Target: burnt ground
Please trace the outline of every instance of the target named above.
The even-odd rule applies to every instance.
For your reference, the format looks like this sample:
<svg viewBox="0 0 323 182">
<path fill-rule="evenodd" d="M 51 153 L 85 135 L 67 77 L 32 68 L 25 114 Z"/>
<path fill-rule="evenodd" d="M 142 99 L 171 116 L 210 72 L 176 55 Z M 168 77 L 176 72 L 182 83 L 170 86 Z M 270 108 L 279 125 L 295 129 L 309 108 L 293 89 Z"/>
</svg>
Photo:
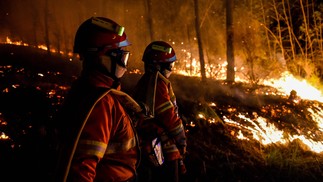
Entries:
<svg viewBox="0 0 323 182">
<path fill-rule="evenodd" d="M 286 134 L 303 135 L 317 141 L 323 141 L 322 134 L 317 123 L 312 118 L 307 108 L 311 108 L 322 117 L 323 103 L 312 101 L 303 100 L 297 104 L 290 102 L 286 96 L 262 94 L 268 91 L 275 92 L 274 88 L 263 86 L 252 86 L 241 83 L 229 84 L 221 81 L 209 80 L 202 84 L 199 78 L 172 75 L 171 79 L 177 99 L 180 114 L 186 127 L 188 142 L 188 154 L 185 159 L 188 173 L 183 176 L 183 181 L 193 182 L 224 181 L 323 181 L 323 155 L 312 152 L 303 144 L 296 139 L 287 145 L 274 144 L 265 146 L 253 139 L 252 134 L 249 130 L 228 123 L 224 118 L 239 122 L 242 126 L 255 127 L 239 116 L 239 113 L 253 119 L 260 116 L 267 119 L 267 124 L 273 124 Z M 79 71 L 80 65 L 74 62 L 54 62 L 65 58 L 50 56 L 46 56 L 44 52 L 36 52 L 32 49 L 10 46 L 0 46 L 0 65 L 12 65 L 11 68 L 2 69 L 0 80 L 1 81 L 0 106 L 1 120 L 0 131 L 11 137 L 6 140 L 0 139 L 0 181 L 15 181 L 19 180 L 48 181 L 52 174 L 53 157 L 56 148 L 52 145 L 55 141 L 55 134 L 52 129 L 54 125 L 53 118 L 62 101 L 67 90 L 60 88 L 63 84 L 67 89 Z M 122 80 L 123 90 L 130 93 L 140 74 L 126 74 Z M 237 134 L 241 131 L 250 140 L 243 140 L 237 139 Z M 49 96 L 47 92 L 55 90 L 55 94 Z M 206 117 L 202 118 L 197 117 L 200 112 Z M 207 120 L 215 118 L 215 122 L 211 123 Z M 38 76 L 41 72 L 45 76 Z"/>
</svg>

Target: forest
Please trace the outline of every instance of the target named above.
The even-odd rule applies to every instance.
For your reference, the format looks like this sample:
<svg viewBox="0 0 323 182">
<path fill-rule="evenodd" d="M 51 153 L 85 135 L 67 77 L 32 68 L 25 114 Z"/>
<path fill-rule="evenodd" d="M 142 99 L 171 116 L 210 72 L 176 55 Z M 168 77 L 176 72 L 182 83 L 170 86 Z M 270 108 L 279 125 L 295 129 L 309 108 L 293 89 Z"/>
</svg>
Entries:
<svg viewBox="0 0 323 182">
<path fill-rule="evenodd" d="M 317 87 L 322 80 L 322 70 L 323 50 L 322 33 L 323 3 L 318 0 L 226 0 L 186 0 L 182 1 L 178 0 L 173 1 L 143 0 L 134 1 L 130 0 L 115 1 L 109 0 L 99 0 L 95 1 L 81 0 L 66 1 L 62 0 L 53 1 L 49 0 L 2 0 L 0 4 L 1 9 L 0 26 L 0 39 L 3 43 L 8 36 L 14 41 L 21 41 L 33 45 L 44 45 L 50 54 L 50 50 L 71 56 L 75 32 L 81 22 L 92 16 L 106 16 L 116 21 L 125 27 L 129 39 L 132 44 L 129 48 L 131 52 L 130 68 L 142 70 L 141 59 L 144 48 L 151 40 L 163 40 L 172 43 L 178 55 L 179 60 L 175 68 L 180 72 L 192 76 L 204 76 L 222 80 L 228 78 L 220 70 L 228 65 L 235 70 L 234 77 L 256 84 L 262 80 L 279 76 L 286 70 L 297 76 L 308 80 Z"/>
</svg>

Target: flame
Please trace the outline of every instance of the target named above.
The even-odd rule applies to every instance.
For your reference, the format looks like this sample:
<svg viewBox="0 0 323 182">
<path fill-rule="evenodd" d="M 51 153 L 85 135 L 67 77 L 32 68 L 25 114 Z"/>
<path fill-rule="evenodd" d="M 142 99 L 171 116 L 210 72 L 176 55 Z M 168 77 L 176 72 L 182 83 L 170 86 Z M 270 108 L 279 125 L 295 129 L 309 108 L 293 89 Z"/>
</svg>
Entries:
<svg viewBox="0 0 323 182">
<path fill-rule="evenodd" d="M 312 100 L 316 100 L 322 102 L 323 102 L 323 97 L 322 92 L 317 89 L 311 85 L 305 80 L 300 80 L 296 78 L 290 73 L 287 71 L 283 73 L 279 79 L 275 79 L 265 80 L 263 81 L 264 85 L 266 85 L 271 86 L 276 88 L 287 95 L 293 90 L 297 91 L 298 96 L 299 96 L 303 99 Z"/>
<path fill-rule="evenodd" d="M 6 44 L 11 44 L 25 46 L 29 46 L 29 44 L 25 43 L 21 42 L 23 41 L 18 41 L 12 42 L 10 38 L 8 37 L 6 37 L 5 45 Z"/>
<path fill-rule="evenodd" d="M 263 80 L 258 84 L 262 84 L 266 86 L 270 86 L 275 88 L 283 95 L 289 95 L 292 90 L 295 90 L 300 98 L 310 100 L 315 100 L 323 103 L 323 93 L 319 90 L 310 84 L 304 79 L 302 80 L 298 79 L 289 72 L 285 70 L 278 79 L 271 79 Z M 187 76 L 200 77 L 200 62 L 193 58 L 191 53 L 184 49 L 180 51 L 184 52 L 185 58 L 180 62 L 184 62 L 185 66 L 180 68 L 175 66 L 174 73 L 177 74 Z M 218 80 L 226 80 L 227 65 L 227 61 L 223 61 L 222 64 L 210 64 L 206 63 L 205 66 L 206 77 L 211 78 Z M 236 74 L 234 79 L 238 82 L 243 82 L 247 83 L 248 82 L 243 75 Z M 239 68 L 239 70 L 235 66 L 235 72 L 240 71 L 239 72 L 243 73 L 244 67 Z M 278 94 L 276 93 L 266 93 L 269 94 Z M 220 57 L 218 61 L 222 61 Z M 293 101 L 297 102 L 300 100 L 295 100 Z"/>
<path fill-rule="evenodd" d="M 244 121 L 249 123 L 254 127 L 247 126 L 233 120 L 224 117 L 224 121 L 229 125 L 231 125 L 246 131 L 252 134 L 252 138 L 258 141 L 264 145 L 273 144 L 287 144 L 293 142 L 294 140 L 298 140 L 302 142 L 307 148 L 305 148 L 314 152 L 319 153 L 323 152 L 323 141 L 315 141 L 306 137 L 303 135 L 293 135 L 285 133 L 277 128 L 274 124 L 267 122 L 267 119 L 262 117 L 258 117 L 255 119 L 251 119 L 240 113 L 238 117 Z M 243 140 L 249 140 L 249 138 L 243 134 L 240 129 L 236 138 Z M 322 121 L 322 111 L 320 112 L 321 117 L 320 122 Z M 320 124 L 321 132 L 322 130 L 322 123 Z"/>
<path fill-rule="evenodd" d="M 24 41 L 13 41 L 8 37 L 7 36 L 5 42 L 2 43 L 7 44 L 18 45 L 23 46 L 31 46 L 27 43 L 22 42 Z M 65 52 L 56 50 L 57 49 L 52 48 L 51 47 L 50 52 L 54 53 L 58 53 L 59 52 L 59 54 L 66 55 L 70 57 L 74 56 L 72 55 L 74 54 L 70 52 L 66 53 Z M 40 44 L 41 45 L 33 46 L 39 49 L 45 50 L 47 51 L 48 49 L 46 45 Z"/>
<path fill-rule="evenodd" d="M 222 118 L 225 123 L 239 129 L 238 132 L 231 131 L 231 135 L 241 140 L 250 140 L 251 138 L 258 141 L 264 145 L 274 144 L 285 145 L 297 140 L 304 144 L 305 149 L 318 153 L 323 152 L 323 141 L 319 140 L 316 141 L 301 134 L 299 130 L 295 128 L 298 133 L 293 135 L 277 128 L 274 123 L 270 123 L 268 119 L 260 116 L 255 112 L 253 114 L 253 119 L 247 117 L 247 114 L 239 113 L 237 117 L 239 121 L 235 121 L 224 116 Z M 310 84 L 305 80 L 296 79 L 290 72 L 286 71 L 277 79 L 273 79 L 263 80 L 258 84 L 262 84 L 266 86 L 270 86 L 278 90 L 278 92 L 267 92 L 262 94 L 271 95 L 279 94 L 284 95 L 289 95 L 292 90 L 296 91 L 297 97 L 292 100 L 296 105 L 301 99 L 314 100 L 321 102 L 323 102 L 322 92 Z M 187 59 L 182 61 L 186 64 L 184 68 L 176 67 L 173 73 L 188 76 L 200 77 L 200 66 L 198 61 L 194 58 L 186 50 L 182 50 L 187 55 Z M 207 77 L 219 80 L 226 80 L 226 71 L 227 63 L 226 61 L 221 64 L 214 65 L 212 64 L 205 64 L 206 72 Z M 317 105 L 312 108 L 308 108 L 308 112 L 311 113 L 310 117 L 315 121 L 320 131 L 323 132 L 323 110 Z M 197 118 L 206 120 L 210 123 L 214 123 L 216 119 L 208 118 L 202 113 L 198 113 Z M 283 107 L 280 111 L 273 109 L 269 111 L 273 115 L 278 114 L 275 112 L 284 112 L 288 113 L 292 112 L 291 110 Z M 236 75 L 236 81 L 243 82 L 249 82 L 241 76 Z M 226 110 L 231 113 L 236 113 L 238 109 L 231 107 Z M 213 103 L 210 103 L 210 106 L 217 106 Z M 261 112 L 267 112 L 264 107 Z M 243 72 L 243 66 L 241 69 Z"/>
</svg>

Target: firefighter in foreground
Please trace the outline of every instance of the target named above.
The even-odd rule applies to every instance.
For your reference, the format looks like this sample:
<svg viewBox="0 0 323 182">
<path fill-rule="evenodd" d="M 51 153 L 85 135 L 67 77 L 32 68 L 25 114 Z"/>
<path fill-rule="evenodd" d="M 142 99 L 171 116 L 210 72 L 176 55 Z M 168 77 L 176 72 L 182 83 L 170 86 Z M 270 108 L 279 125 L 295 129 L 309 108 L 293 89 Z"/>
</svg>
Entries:
<svg viewBox="0 0 323 182">
<path fill-rule="evenodd" d="M 134 90 L 133 97 L 138 103 L 144 103 L 152 115 L 153 119 L 144 121 L 143 123 L 138 123 L 137 127 L 138 135 L 142 142 L 142 161 L 138 171 L 138 177 L 139 181 L 151 181 L 155 182 L 160 181 L 175 182 L 179 181 L 179 174 L 185 173 L 185 166 L 183 163 L 183 158 L 186 153 L 186 137 L 182 121 L 178 114 L 178 110 L 174 93 L 172 88 L 171 83 L 168 79 L 172 71 L 176 57 L 174 49 L 167 43 L 163 41 L 154 41 L 147 46 L 144 52 L 142 60 L 144 63 L 145 72 L 138 82 Z M 152 145 L 152 141 L 154 138 L 161 141 L 161 148 L 163 156 L 159 154 L 155 155 L 154 148 L 156 145 L 156 139 Z M 152 157 L 157 160 L 152 161 Z M 147 174 L 153 174 L 150 176 Z"/>
<path fill-rule="evenodd" d="M 140 106 L 126 94 L 120 91 L 119 79 L 125 74 L 129 52 L 124 48 L 130 45 L 123 27 L 108 18 L 100 17 L 92 17 L 81 24 L 76 33 L 74 45 L 74 52 L 79 54 L 83 68 L 79 77 L 72 86 L 63 106 L 60 120 L 61 126 L 59 127 L 62 143 L 60 147 L 59 165 L 57 167 L 56 181 L 91 182 L 89 181 L 106 182 L 122 182 L 134 180 L 139 156 L 138 139 L 132 121 L 127 113 L 132 112 L 140 112 Z"/>
</svg>

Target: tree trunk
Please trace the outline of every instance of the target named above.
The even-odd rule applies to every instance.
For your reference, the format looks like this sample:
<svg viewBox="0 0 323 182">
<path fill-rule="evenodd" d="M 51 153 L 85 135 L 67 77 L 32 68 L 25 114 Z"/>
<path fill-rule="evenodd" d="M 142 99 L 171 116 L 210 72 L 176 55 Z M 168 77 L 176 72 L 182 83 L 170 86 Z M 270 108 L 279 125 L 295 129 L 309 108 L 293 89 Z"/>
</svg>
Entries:
<svg viewBox="0 0 323 182">
<path fill-rule="evenodd" d="M 152 1 L 150 0 L 146 0 L 147 15 L 147 19 L 149 28 L 150 41 L 153 41 L 154 39 L 153 23 L 151 11 L 152 5 Z"/>
<path fill-rule="evenodd" d="M 49 25 L 48 21 L 49 19 L 49 15 L 48 0 L 45 0 L 44 16 L 45 33 L 45 41 L 47 49 L 47 53 L 50 55 L 51 54 L 50 50 L 50 46 L 49 31 Z"/>
<path fill-rule="evenodd" d="M 234 60 L 234 56 L 233 37 L 233 30 L 232 17 L 232 13 L 233 7 L 232 9 L 233 1 L 234 0 L 226 0 L 226 27 L 227 45 L 227 63 L 228 61 L 227 70 L 227 82 L 234 82 L 235 80 L 235 73 L 234 69 L 235 65 Z"/>
<path fill-rule="evenodd" d="M 198 0 L 194 0 L 195 16 L 195 25 L 197 38 L 198 44 L 199 56 L 200 62 L 200 66 L 201 72 L 202 82 L 206 82 L 205 66 L 203 50 L 201 37 L 200 32 L 200 28 L 199 13 Z"/>
</svg>

